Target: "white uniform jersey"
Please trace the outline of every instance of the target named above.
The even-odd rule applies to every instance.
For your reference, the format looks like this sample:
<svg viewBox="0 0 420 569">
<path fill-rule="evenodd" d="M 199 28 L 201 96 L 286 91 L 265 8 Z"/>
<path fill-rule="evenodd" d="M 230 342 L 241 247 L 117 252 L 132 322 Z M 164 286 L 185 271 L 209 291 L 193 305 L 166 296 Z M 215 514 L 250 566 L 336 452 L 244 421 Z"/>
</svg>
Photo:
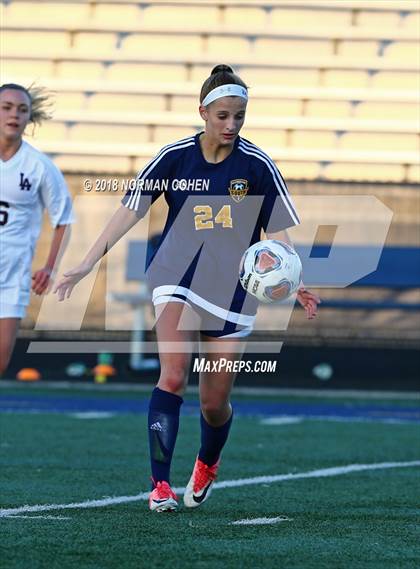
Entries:
<svg viewBox="0 0 420 569">
<path fill-rule="evenodd" d="M 24 141 L 14 156 L 5 162 L 0 160 L 0 302 L 4 305 L 13 305 L 26 306 L 29 302 L 31 282 L 31 265 L 36 243 L 41 230 L 43 210 L 47 209 L 52 226 L 65 225 L 73 222 L 72 203 L 64 178 L 59 170 L 48 157 Z M 0 310 L 0 317 L 5 317 L 4 311 Z"/>
</svg>

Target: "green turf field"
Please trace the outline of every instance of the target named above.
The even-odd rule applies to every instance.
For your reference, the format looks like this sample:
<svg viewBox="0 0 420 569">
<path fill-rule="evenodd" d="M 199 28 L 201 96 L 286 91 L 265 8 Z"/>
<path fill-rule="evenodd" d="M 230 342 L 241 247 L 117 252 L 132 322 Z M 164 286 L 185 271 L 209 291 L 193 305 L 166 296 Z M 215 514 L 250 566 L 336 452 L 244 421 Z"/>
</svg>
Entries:
<svg viewBox="0 0 420 569">
<path fill-rule="evenodd" d="M 1 469 L 0 566 L 5 569 L 72 568 L 84 569 L 121 568 L 283 568 L 419 568 L 420 550 L 418 537 L 419 466 L 370 470 L 355 472 L 328 471 L 329 477 L 314 473 L 310 478 L 304 473 L 353 465 L 417 461 L 419 457 L 419 423 L 385 424 L 378 422 L 332 422 L 308 419 L 296 424 L 263 425 L 259 416 L 237 416 L 225 451 L 219 478 L 220 483 L 264 476 L 303 473 L 303 477 L 269 483 L 241 483 L 236 487 L 216 487 L 210 500 L 193 512 L 184 508 L 173 514 L 150 514 L 143 495 L 148 489 L 148 465 L 145 415 L 120 414 L 100 419 L 80 419 L 68 413 L 1 413 Z M 187 483 L 199 443 L 198 419 L 193 416 L 183 416 L 173 469 L 173 486 L 182 487 Z M 238 521 L 261 518 L 288 518 L 264 525 L 233 525 Z M 101 397 L 123 397 L 124 393 L 104 392 Z M 121 499 L 119 504 L 110 498 L 137 496 L 138 500 Z M 17 393 L 22 390 L 2 389 L 0 395 Z M 78 507 L 45 507 L 49 505 L 67 505 L 77 503 Z M 411 406 L 413 402 L 402 400 L 395 403 Z M 4 509 L 15 509 L 8 518 Z M 43 506 L 34 511 L 25 506 Z M 96 507 L 90 500 L 101 500 Z"/>
</svg>

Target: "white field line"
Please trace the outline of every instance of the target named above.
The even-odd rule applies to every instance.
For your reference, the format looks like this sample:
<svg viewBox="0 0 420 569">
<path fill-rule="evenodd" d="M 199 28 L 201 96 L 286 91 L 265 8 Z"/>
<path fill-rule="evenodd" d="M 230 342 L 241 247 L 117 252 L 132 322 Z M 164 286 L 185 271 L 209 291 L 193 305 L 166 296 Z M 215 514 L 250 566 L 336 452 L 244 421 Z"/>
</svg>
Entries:
<svg viewBox="0 0 420 569">
<path fill-rule="evenodd" d="M 271 417 L 260 420 L 260 424 L 265 425 L 283 425 L 296 424 L 301 423 L 304 419 L 300 416 L 280 416 L 276 417 Z"/>
<path fill-rule="evenodd" d="M 8 518 L 27 519 L 37 519 L 58 520 L 70 520 L 71 518 L 72 517 L 62 516 L 54 516 L 48 515 L 44 516 L 42 515 L 38 516 L 16 515 L 12 515 L 8 516 L 4 516 Z"/>
<path fill-rule="evenodd" d="M 103 419 L 110 418 L 115 416 L 115 413 L 110 412 L 88 411 L 86 412 L 82 412 L 70 413 L 68 416 L 79 419 Z"/>
<path fill-rule="evenodd" d="M 261 518 L 245 519 L 234 521 L 229 525 L 266 525 L 278 523 L 288 521 L 294 521 L 290 518 L 284 517 L 278 517 L 268 518 L 265 517 Z"/>
<path fill-rule="evenodd" d="M 342 466 L 315 470 L 307 472 L 275 475 L 222 481 L 214 484 L 213 489 L 220 489 L 280 482 L 290 480 L 313 478 L 331 477 L 358 472 L 399 468 L 415 467 L 420 466 L 420 460 L 405 462 L 390 462 L 367 464 L 351 464 L 346 466 Z M 148 499 L 149 492 L 145 492 L 137 495 L 111 497 L 95 500 L 90 500 L 65 504 L 49 504 L 35 505 L 31 506 L 27 505 L 15 508 L 0 509 L 0 517 L 10 517 L 16 514 L 20 514 L 70 509 L 81 509 L 111 506 L 121 504 L 140 501 Z M 186 488 L 174 488 L 173 490 L 179 494 L 183 494 Z"/>
<path fill-rule="evenodd" d="M 407 419 L 391 418 L 369 417 L 346 417 L 330 415 L 323 416 L 321 415 L 308 415 L 298 415 L 293 417 L 285 416 L 287 417 L 278 416 L 268 417 L 260 420 L 260 424 L 272 426 L 299 423 L 305 421 L 324 421 L 331 422 L 354 423 L 374 423 L 402 425 L 412 424 L 413 425 L 418 423 Z"/>
</svg>

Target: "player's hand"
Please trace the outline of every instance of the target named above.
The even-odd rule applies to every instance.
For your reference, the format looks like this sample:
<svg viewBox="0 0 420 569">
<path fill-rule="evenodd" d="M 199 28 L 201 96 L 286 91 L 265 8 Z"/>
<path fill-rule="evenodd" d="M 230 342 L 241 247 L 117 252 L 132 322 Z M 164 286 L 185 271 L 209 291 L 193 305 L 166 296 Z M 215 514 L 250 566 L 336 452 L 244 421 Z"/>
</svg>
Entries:
<svg viewBox="0 0 420 569">
<path fill-rule="evenodd" d="M 73 289 L 78 282 L 88 274 L 89 274 L 92 269 L 92 267 L 83 263 L 75 268 L 64 273 L 61 279 L 54 288 L 54 293 L 58 293 L 58 300 L 62 301 L 66 298 L 68 299 L 71 295 Z"/>
<path fill-rule="evenodd" d="M 317 313 L 318 306 L 321 302 L 320 298 L 315 294 L 306 289 L 304 286 L 301 286 L 298 291 L 297 296 L 298 301 L 304 309 L 306 313 L 307 319 L 314 319 Z"/>
<path fill-rule="evenodd" d="M 51 276 L 52 270 L 46 267 L 38 270 L 32 275 L 32 289 L 35 294 L 40 295 L 44 293 L 47 289 L 50 283 Z"/>
</svg>

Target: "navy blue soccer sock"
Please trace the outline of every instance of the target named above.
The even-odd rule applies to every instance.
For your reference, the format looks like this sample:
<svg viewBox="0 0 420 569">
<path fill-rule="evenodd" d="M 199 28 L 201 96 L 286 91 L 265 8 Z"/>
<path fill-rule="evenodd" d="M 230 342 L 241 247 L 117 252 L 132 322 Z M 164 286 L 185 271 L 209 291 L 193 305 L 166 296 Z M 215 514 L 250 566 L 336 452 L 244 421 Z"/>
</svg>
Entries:
<svg viewBox="0 0 420 569">
<path fill-rule="evenodd" d="M 200 420 L 201 428 L 201 447 L 199 451 L 198 458 L 208 466 L 211 467 L 218 461 L 222 450 L 227 440 L 232 422 L 233 412 L 226 423 L 218 427 L 213 427 L 207 423 L 202 413 L 201 414 Z"/>
<path fill-rule="evenodd" d="M 149 405 L 148 424 L 149 444 L 152 475 L 154 482 L 165 481 L 170 482 L 170 470 L 172 457 L 178 432 L 179 424 L 180 407 L 183 402 L 182 397 L 160 389 L 156 387 L 153 391 Z"/>
</svg>

